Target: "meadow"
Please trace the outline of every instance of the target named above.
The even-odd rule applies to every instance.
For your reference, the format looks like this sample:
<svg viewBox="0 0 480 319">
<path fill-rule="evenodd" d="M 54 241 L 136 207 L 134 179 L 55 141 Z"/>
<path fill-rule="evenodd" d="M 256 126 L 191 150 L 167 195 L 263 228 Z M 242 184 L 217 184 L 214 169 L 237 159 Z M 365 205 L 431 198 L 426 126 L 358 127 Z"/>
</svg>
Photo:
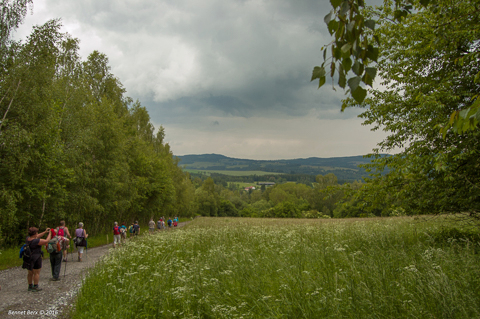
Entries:
<svg viewBox="0 0 480 319">
<path fill-rule="evenodd" d="M 441 218 L 422 220 L 406 217 L 402 218 L 388 218 L 325 220 L 222 218 L 199 218 L 181 229 L 144 236 L 128 241 L 124 247 L 110 252 L 90 273 L 85 280 L 72 313 L 71 318 L 350 318 L 480 318 L 480 244 L 477 230 L 471 231 L 452 226 L 452 222 Z"/>
</svg>

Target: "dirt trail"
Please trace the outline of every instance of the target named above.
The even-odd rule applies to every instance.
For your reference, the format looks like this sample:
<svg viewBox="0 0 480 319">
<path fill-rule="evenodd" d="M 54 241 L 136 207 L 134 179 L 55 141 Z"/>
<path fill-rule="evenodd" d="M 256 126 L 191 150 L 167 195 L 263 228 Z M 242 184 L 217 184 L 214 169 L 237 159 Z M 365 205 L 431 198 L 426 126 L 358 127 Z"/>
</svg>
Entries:
<svg viewBox="0 0 480 319">
<path fill-rule="evenodd" d="M 81 286 L 82 280 L 86 275 L 91 267 L 113 248 L 111 244 L 103 246 L 89 249 L 84 253 L 83 262 L 77 262 L 77 255 L 76 250 L 73 254 L 69 253 L 67 262 L 62 262 L 60 281 L 50 281 L 51 275 L 51 268 L 48 253 L 44 253 L 46 257 L 43 261 L 43 266 L 40 275 L 39 287 L 43 290 L 38 292 L 31 292 L 27 291 L 28 287 L 27 276 L 27 270 L 17 267 L 0 271 L 0 318 L 6 318 L 10 319 L 19 318 L 65 318 L 64 310 L 74 303 L 76 294 Z M 185 226 L 188 222 L 177 223 L 179 228 Z"/>
</svg>

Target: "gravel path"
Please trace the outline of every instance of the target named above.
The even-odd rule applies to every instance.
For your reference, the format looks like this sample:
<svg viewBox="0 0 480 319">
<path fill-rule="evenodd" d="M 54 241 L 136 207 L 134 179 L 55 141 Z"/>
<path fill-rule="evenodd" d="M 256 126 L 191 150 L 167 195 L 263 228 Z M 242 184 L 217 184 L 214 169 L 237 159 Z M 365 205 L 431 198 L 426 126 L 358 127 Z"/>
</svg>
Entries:
<svg viewBox="0 0 480 319">
<path fill-rule="evenodd" d="M 37 292 L 28 292 L 27 270 L 17 267 L 0 271 L 0 318 L 6 318 L 10 319 L 19 318 L 66 318 L 67 313 L 63 311 L 73 304 L 77 293 L 82 284 L 82 280 L 88 273 L 88 269 L 92 267 L 106 254 L 113 248 L 111 244 L 103 246 L 89 249 L 84 254 L 82 262 L 77 262 L 77 253 L 68 254 L 68 262 L 62 262 L 60 281 L 50 281 L 51 275 L 50 261 L 48 257 L 48 253 L 44 253 L 46 257 L 43 261 L 43 266 L 40 275 L 39 287 L 44 290 Z M 178 227 L 184 227 L 188 222 L 178 223 Z"/>
</svg>

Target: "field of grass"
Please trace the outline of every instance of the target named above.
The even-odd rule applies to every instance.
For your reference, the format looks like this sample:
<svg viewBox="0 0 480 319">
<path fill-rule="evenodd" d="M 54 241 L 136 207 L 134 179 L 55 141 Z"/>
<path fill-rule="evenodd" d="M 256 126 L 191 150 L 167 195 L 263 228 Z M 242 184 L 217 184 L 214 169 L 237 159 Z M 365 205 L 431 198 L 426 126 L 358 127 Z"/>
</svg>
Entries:
<svg viewBox="0 0 480 319">
<path fill-rule="evenodd" d="M 86 278 L 71 318 L 273 318 L 480 318 L 480 247 L 478 234 L 452 228 L 441 219 L 420 222 L 411 218 L 324 220 L 197 218 L 194 222 L 179 230 L 143 236 L 110 253 Z"/>
<path fill-rule="evenodd" d="M 260 171 L 241 171 L 219 170 L 207 170 L 189 169 L 187 168 L 182 170 L 191 173 L 199 174 L 206 173 L 207 176 L 210 176 L 211 173 L 215 173 L 233 176 L 248 176 L 255 175 L 259 176 L 268 175 L 278 175 L 283 173 L 279 173 Z"/>
</svg>

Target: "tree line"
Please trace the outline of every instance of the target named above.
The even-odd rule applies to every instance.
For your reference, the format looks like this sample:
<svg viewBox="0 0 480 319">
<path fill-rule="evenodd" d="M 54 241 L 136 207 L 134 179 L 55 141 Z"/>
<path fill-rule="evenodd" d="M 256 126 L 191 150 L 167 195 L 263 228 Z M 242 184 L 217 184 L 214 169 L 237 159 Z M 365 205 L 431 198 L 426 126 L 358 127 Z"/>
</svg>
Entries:
<svg viewBox="0 0 480 319">
<path fill-rule="evenodd" d="M 209 177 L 203 180 L 197 176 L 192 180 L 195 187 L 194 213 L 203 216 L 225 217 L 229 216 L 234 217 L 301 218 L 332 218 L 355 217 L 386 216 L 397 216 L 407 214 L 401 208 L 388 205 L 373 210 L 356 204 L 358 192 L 367 185 L 359 181 L 348 183 L 340 184 L 334 174 L 330 173 L 325 175 L 317 175 L 314 182 L 310 185 L 294 182 L 286 182 L 267 187 L 262 186 L 254 190 L 246 191 L 234 183 L 226 185 L 221 181 L 215 182 L 215 178 Z"/>
<path fill-rule="evenodd" d="M 30 1 L 2 1 L 2 23 L 0 68 L 0 241 L 7 245 L 21 242 L 29 226 L 44 227 L 57 225 L 60 220 L 65 220 L 68 225 L 76 225 L 81 220 L 92 235 L 111 226 L 114 221 L 146 221 L 152 216 L 182 214 L 191 210 L 194 188 L 188 175 L 182 171 L 164 139 L 164 128 L 154 128 L 145 107 L 125 95 L 125 90 L 119 80 L 110 71 L 107 56 L 94 50 L 84 62 L 79 55 L 79 41 L 60 31 L 60 20 L 51 20 L 43 25 L 34 27 L 32 33 L 23 41 L 13 41 L 10 34 L 20 23 Z"/>
</svg>

